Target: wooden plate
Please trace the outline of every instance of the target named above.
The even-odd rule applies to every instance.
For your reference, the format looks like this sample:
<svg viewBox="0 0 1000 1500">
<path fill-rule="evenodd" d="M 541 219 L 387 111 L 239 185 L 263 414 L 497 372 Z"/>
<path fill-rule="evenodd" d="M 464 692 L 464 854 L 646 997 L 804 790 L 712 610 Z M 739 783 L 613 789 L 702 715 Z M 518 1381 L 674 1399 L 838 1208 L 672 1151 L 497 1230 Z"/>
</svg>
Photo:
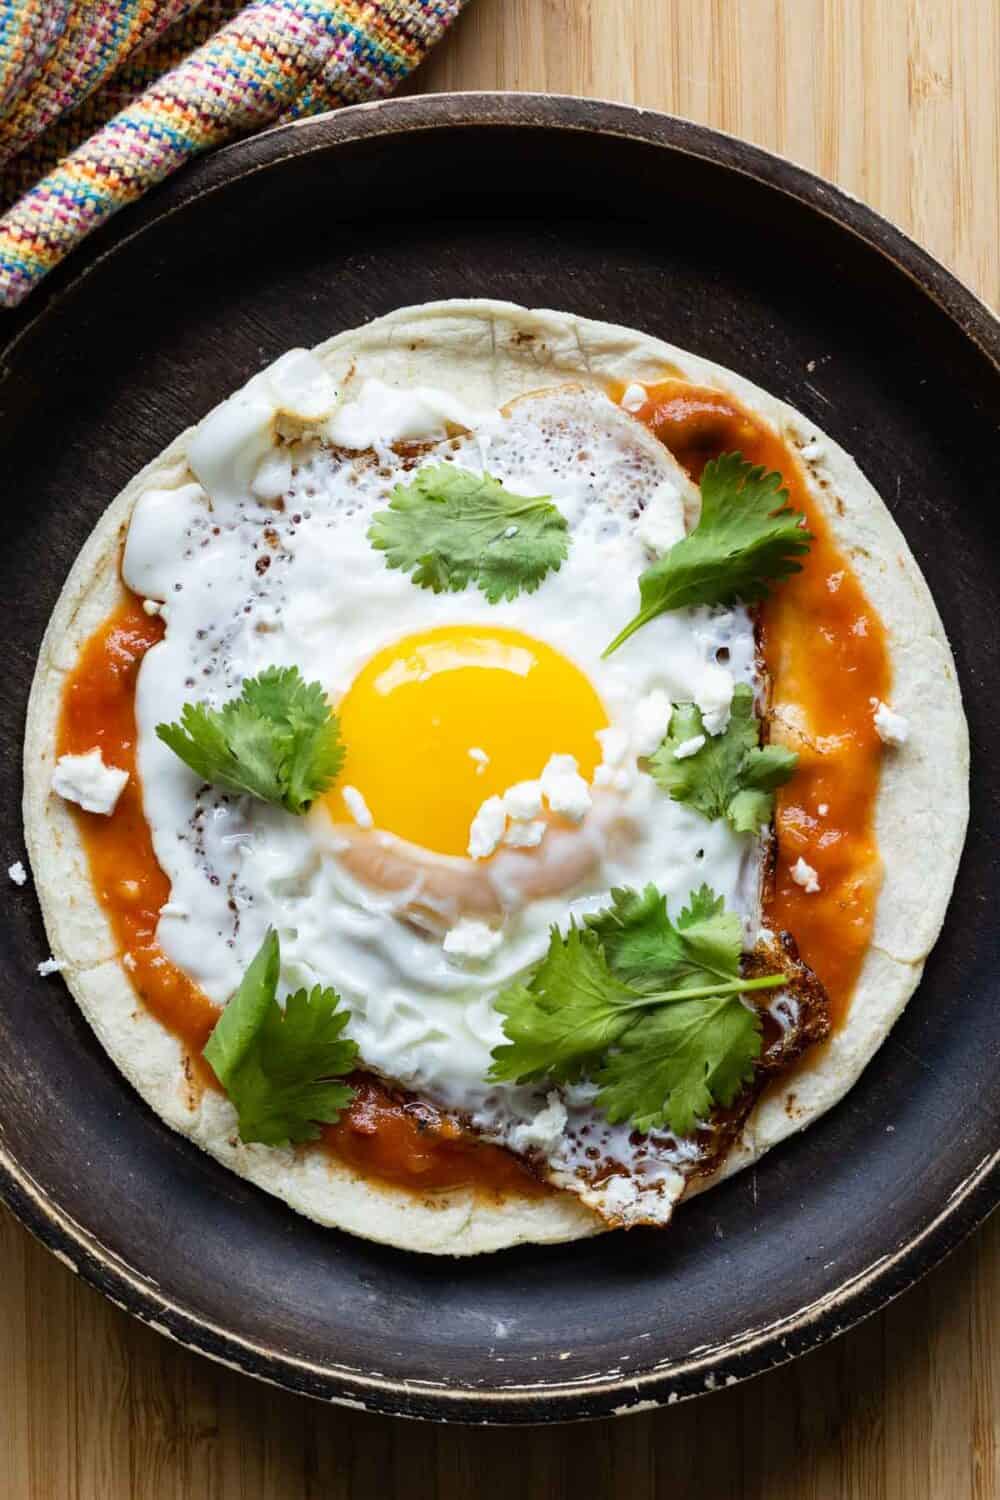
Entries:
<svg viewBox="0 0 1000 1500">
<path fill-rule="evenodd" d="M 300 1392 L 387 1412 L 470 1421 L 547 1421 L 600 1415 L 704 1392 L 800 1354 L 886 1303 L 935 1263 L 998 1201 L 1000 1125 L 1000 943 L 995 909 L 1000 841 L 1000 573 L 996 541 L 1000 331 L 988 312 L 937 263 L 869 210 L 792 165 L 701 127 L 615 105 L 529 96 L 475 95 L 404 99 L 288 126 L 216 153 L 109 226 L 13 319 L 0 373 L 0 446 L 5 502 L 0 594 L 6 605 L 2 835 L 6 862 L 22 856 L 19 757 L 24 708 L 40 638 L 69 566 L 109 498 L 178 432 L 288 346 L 310 343 L 408 302 L 483 294 L 635 325 L 732 367 L 799 407 L 855 455 L 897 517 L 941 607 L 964 683 L 974 742 L 973 825 L 951 912 L 918 994 L 860 1082 L 834 1112 L 749 1171 L 682 1209 L 668 1233 L 634 1231 L 563 1248 L 523 1249 L 468 1262 L 418 1258 L 317 1228 L 217 1165 L 154 1118 L 108 1061 L 59 980 L 34 973 L 48 949 L 31 888 L 10 888 L 0 961 L 0 1191 L 31 1230 L 117 1303 L 188 1345 Z"/>
</svg>

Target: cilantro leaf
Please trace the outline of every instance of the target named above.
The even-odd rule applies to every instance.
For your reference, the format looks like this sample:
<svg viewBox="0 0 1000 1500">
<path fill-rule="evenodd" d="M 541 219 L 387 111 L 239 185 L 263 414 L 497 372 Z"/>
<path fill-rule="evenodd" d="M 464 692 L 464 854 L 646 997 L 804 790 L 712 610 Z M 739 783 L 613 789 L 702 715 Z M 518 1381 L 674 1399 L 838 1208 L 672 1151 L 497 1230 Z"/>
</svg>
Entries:
<svg viewBox="0 0 1000 1500">
<path fill-rule="evenodd" d="M 595 914 L 584 916 L 586 927 L 598 938 L 613 972 L 638 990 L 651 985 L 658 988 L 658 977 L 663 969 L 670 971 L 680 955 L 680 939 L 668 915 L 665 898 L 654 884 L 648 884 L 641 893 L 626 887 L 611 890 L 612 905 Z"/>
<path fill-rule="evenodd" d="M 316 986 L 310 993 L 303 989 L 287 997 L 283 1010 L 275 999 L 281 963 L 278 935 L 270 929 L 233 997 L 226 1006 L 204 1049 L 204 1055 L 237 1110 L 241 1140 L 277 1146 L 301 1143 L 319 1137 L 321 1123 L 334 1123 L 355 1094 L 351 1087 L 335 1080 L 355 1067 L 358 1046 L 341 1035 L 349 1017 L 335 990 Z"/>
<path fill-rule="evenodd" d="M 508 986 L 496 1001 L 509 1042 L 494 1049 L 491 1079 L 522 1083 L 545 1077 L 558 1082 L 574 1081 L 587 1072 L 601 1088 L 597 1101 L 613 1122 L 629 1119 L 639 1131 L 666 1126 L 678 1134 L 689 1134 L 714 1106 L 729 1104 L 750 1076 L 760 1049 L 760 1014 L 739 997 L 750 991 L 776 988 L 786 983 L 783 973 L 744 980 L 740 975 L 741 921 L 706 884 L 692 894 L 674 922 L 662 893 L 650 884 L 641 892 L 625 888 L 612 891 L 612 906 L 586 918 L 585 928 L 571 927 L 565 938 L 553 927 L 547 955 L 526 982 Z"/>
<path fill-rule="evenodd" d="M 779 745 L 759 746 L 759 724 L 753 712 L 753 693 L 747 684 L 738 684 L 734 691 L 729 725 L 720 735 L 706 735 L 700 711 L 694 704 L 675 707 L 667 736 L 647 765 L 657 784 L 675 800 L 686 803 L 711 821 L 725 817 L 737 832 L 755 832 L 772 819 L 774 803 L 773 790 L 789 779 L 798 763 L 798 755 Z M 675 752 L 679 745 L 702 734 L 706 743 L 693 754 L 677 760 Z"/>
<path fill-rule="evenodd" d="M 339 737 L 339 726 L 319 683 L 305 684 L 297 668 L 271 668 L 244 682 L 241 696 L 216 710 L 201 704 L 185 704 L 178 723 L 157 725 L 157 736 L 206 782 L 279 805 L 296 814 L 304 813 L 314 799 L 329 788 L 339 771 L 344 753 Z"/>
<path fill-rule="evenodd" d="M 509 985 L 495 1001 L 496 1009 L 507 1018 L 503 1028 L 511 1043 L 494 1048 L 490 1077 L 499 1081 L 525 1082 L 545 1075 L 562 1082 L 578 1078 L 585 1064 L 592 1061 L 620 1036 L 633 1017 L 619 1007 L 635 998 L 633 991 L 611 973 L 595 933 L 573 925 L 564 939 L 553 925 L 548 952 L 527 983 Z"/>
<path fill-rule="evenodd" d="M 550 570 L 557 570 L 568 554 L 568 522 L 547 497 L 525 497 L 507 492 L 502 483 L 487 473 L 480 475 L 447 462 L 419 469 L 410 483 L 394 487 L 388 510 L 375 514 L 367 536 L 374 547 L 385 552 L 388 566 L 412 573 L 414 582 L 435 592 L 460 591 L 474 581 L 491 603 L 513 599 L 520 591 L 533 592 Z"/>
<path fill-rule="evenodd" d="M 283 805 L 295 813 L 304 812 L 319 793 L 327 790 L 337 776 L 344 758 L 337 718 L 331 711 L 321 684 L 304 682 L 296 667 L 282 669 L 271 668 L 243 686 L 244 697 L 262 717 L 272 723 L 286 725 L 291 737 L 290 750 L 283 769 L 285 783 Z"/>
<path fill-rule="evenodd" d="M 280 763 L 287 750 L 284 737 L 273 735 L 266 723 L 253 714 L 241 700 L 237 700 L 220 713 L 201 704 L 184 704 L 179 723 L 157 725 L 157 736 L 205 781 L 239 793 L 249 794 L 267 801 L 281 801 Z"/>
<path fill-rule="evenodd" d="M 643 1133 L 665 1126 L 678 1136 L 689 1135 L 716 1105 L 729 1106 L 753 1075 L 753 1061 L 760 1055 L 760 1018 L 758 1012 L 744 1004 L 737 996 L 696 998 L 666 1005 L 639 1020 L 594 1076 L 601 1089 L 596 1100 L 613 1124 L 630 1119 L 635 1129 Z"/>
<path fill-rule="evenodd" d="M 766 596 L 771 585 L 802 569 L 796 558 L 808 551 L 812 536 L 801 526 L 802 515 L 789 506 L 781 475 L 747 463 L 739 453 L 726 453 L 706 465 L 701 478 L 701 514 L 697 526 L 640 576 L 640 611 L 603 652 L 607 657 L 641 626 L 665 611 L 694 606 L 757 602 Z"/>
<path fill-rule="evenodd" d="M 741 937 L 739 917 L 725 912 L 723 898 L 715 896 L 706 884 L 691 894 L 675 925 L 669 916 L 665 896 L 650 883 L 641 894 L 629 889 L 612 890 L 612 906 L 584 919 L 588 928 L 598 936 L 612 971 L 640 993 L 707 984 L 713 979 L 727 981 L 738 977 Z"/>
<path fill-rule="evenodd" d="M 264 1017 L 275 996 L 280 972 L 280 947 L 277 933 L 269 928 L 264 940 L 247 969 L 237 990 L 222 1012 L 202 1052 L 221 1082 L 236 1070 L 263 1023 Z"/>
</svg>

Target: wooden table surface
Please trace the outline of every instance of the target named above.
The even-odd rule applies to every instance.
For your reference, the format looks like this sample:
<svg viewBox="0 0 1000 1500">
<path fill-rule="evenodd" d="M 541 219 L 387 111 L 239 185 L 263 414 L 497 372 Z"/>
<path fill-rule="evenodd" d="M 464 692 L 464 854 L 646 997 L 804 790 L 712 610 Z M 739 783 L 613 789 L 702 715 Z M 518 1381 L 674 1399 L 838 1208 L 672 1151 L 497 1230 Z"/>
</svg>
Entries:
<svg viewBox="0 0 1000 1500">
<path fill-rule="evenodd" d="M 97 1297 L 0 1210 L 0 1496 L 5 1500 L 308 1500 L 546 1496 L 745 1500 L 1000 1500 L 1000 1217 L 885 1313 L 797 1363 L 727 1392 L 658 1413 L 564 1429 L 470 1431 L 368 1417 L 286 1396 L 182 1351 Z M 793 157 L 850 190 L 903 226 L 995 307 L 1000 297 L 998 195 L 1000 0 L 473 0 L 465 17 L 410 88 L 543 90 L 622 99 L 703 121 Z"/>
</svg>

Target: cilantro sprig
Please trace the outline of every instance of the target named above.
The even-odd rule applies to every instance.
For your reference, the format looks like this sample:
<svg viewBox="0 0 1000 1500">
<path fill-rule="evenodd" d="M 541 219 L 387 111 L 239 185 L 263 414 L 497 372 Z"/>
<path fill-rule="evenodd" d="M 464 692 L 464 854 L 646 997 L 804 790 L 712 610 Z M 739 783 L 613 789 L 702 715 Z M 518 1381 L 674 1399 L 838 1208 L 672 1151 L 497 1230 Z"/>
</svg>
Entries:
<svg viewBox="0 0 1000 1500">
<path fill-rule="evenodd" d="M 808 551 L 812 536 L 802 525 L 802 515 L 790 507 L 781 474 L 750 465 L 737 452 L 724 454 L 706 465 L 701 478 L 701 514 L 697 526 L 640 575 L 640 610 L 603 652 L 606 658 L 637 630 L 663 612 L 693 606 L 757 602 L 766 596 L 771 585 L 802 569 L 796 559 Z"/>
<path fill-rule="evenodd" d="M 547 497 L 525 497 L 508 492 L 500 481 L 487 473 L 478 474 L 447 462 L 421 468 L 408 485 L 396 485 L 388 509 L 375 514 L 367 535 L 373 546 L 385 553 L 388 566 L 412 573 L 414 583 L 437 592 L 460 591 L 475 582 L 491 604 L 536 590 L 549 571 L 558 569 L 568 554 L 568 522 Z"/>
<path fill-rule="evenodd" d="M 753 833 L 772 820 L 775 789 L 789 779 L 798 764 L 798 755 L 780 745 L 759 746 L 759 723 L 753 711 L 753 692 L 747 684 L 738 684 L 733 693 L 730 721 L 725 731 L 715 736 L 706 734 L 700 710 L 693 704 L 677 706 L 673 711 L 667 736 L 648 762 L 648 769 L 660 787 L 675 801 L 686 803 L 711 821 L 725 817 L 736 832 Z M 677 747 L 701 735 L 706 742 L 693 754 L 677 759 Z"/>
<path fill-rule="evenodd" d="M 493 1049 L 492 1080 L 524 1083 L 544 1078 L 566 1083 L 588 1075 L 600 1086 L 596 1101 L 612 1123 L 628 1120 L 640 1133 L 666 1127 L 679 1136 L 689 1135 L 714 1107 L 730 1105 L 750 1077 L 761 1047 L 759 1013 L 740 998 L 748 992 L 775 988 L 787 982 L 781 973 L 748 980 L 740 977 L 741 929 L 739 918 L 705 885 L 688 897 L 688 905 L 672 921 L 663 894 L 650 884 L 642 891 L 615 889 L 611 905 L 563 935 L 553 926 L 547 955 L 527 980 L 507 987 L 496 1000 L 508 1042 Z"/>
<path fill-rule="evenodd" d="M 304 988 L 287 997 L 283 1010 L 276 997 L 280 966 L 279 936 L 270 928 L 240 985 L 222 1013 L 204 1049 L 204 1055 L 238 1112 L 240 1139 L 279 1147 L 317 1139 L 322 1123 L 334 1123 L 354 1096 L 353 1088 L 335 1080 L 354 1069 L 357 1057 L 357 1044 L 341 1036 L 349 1017 L 334 989 L 317 986 L 309 993 Z"/>
<path fill-rule="evenodd" d="M 185 703 L 179 723 L 157 725 L 157 736 L 206 782 L 268 801 L 300 815 L 334 782 L 344 758 L 336 715 L 332 712 L 320 683 L 305 684 L 297 668 L 271 668 L 244 682 L 241 696 L 217 710 L 201 704 Z"/>
</svg>

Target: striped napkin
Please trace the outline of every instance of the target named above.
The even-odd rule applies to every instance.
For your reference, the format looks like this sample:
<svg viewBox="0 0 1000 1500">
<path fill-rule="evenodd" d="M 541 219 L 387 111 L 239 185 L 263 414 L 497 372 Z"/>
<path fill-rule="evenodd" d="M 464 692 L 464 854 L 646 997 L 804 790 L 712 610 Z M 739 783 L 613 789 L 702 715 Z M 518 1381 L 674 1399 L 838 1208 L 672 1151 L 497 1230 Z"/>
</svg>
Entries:
<svg viewBox="0 0 1000 1500">
<path fill-rule="evenodd" d="M 166 0 L 0 0 L 0 209 L 0 307 L 15 307 L 89 232 L 200 151 L 263 126 L 390 94 L 442 35 L 468 0 Z"/>
</svg>

